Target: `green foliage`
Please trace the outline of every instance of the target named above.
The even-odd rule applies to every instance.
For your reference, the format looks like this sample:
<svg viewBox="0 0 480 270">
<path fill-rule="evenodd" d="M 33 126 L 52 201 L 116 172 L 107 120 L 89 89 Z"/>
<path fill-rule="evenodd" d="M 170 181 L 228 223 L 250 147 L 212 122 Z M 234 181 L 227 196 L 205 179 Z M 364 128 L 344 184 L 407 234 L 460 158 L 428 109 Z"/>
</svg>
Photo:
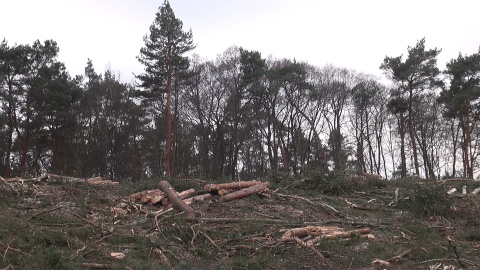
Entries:
<svg viewBox="0 0 480 270">
<path fill-rule="evenodd" d="M 326 174 L 319 172 L 313 172 L 310 176 L 305 179 L 301 185 L 298 185 L 299 188 L 313 192 L 330 195 L 339 196 L 348 194 L 357 191 L 362 191 L 380 188 L 386 186 L 386 181 L 377 178 L 362 176 L 350 175 L 343 172 L 333 171 Z"/>
<path fill-rule="evenodd" d="M 453 203 L 452 199 L 447 196 L 443 186 L 437 185 L 432 185 L 424 184 L 414 180 L 408 179 L 410 180 L 404 180 L 404 184 L 400 184 L 397 186 L 404 186 L 408 189 L 401 189 L 404 193 L 402 197 L 404 198 L 408 197 L 408 199 L 401 200 L 397 207 L 408 209 L 417 216 L 422 217 L 439 216 L 448 217 L 452 217 L 453 214 L 452 209 Z"/>
</svg>

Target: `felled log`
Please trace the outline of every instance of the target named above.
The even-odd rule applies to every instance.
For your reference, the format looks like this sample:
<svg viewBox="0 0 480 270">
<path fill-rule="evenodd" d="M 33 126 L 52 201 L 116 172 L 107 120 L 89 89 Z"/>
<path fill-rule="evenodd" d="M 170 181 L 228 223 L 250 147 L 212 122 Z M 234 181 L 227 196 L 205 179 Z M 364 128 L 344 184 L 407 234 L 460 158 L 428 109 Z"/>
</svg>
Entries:
<svg viewBox="0 0 480 270">
<path fill-rule="evenodd" d="M 198 195 L 194 197 L 187 198 L 183 200 L 185 203 L 190 205 L 191 204 L 196 201 L 202 201 L 207 200 L 212 198 L 212 195 L 209 193 L 205 193 L 207 194 Z"/>
<path fill-rule="evenodd" d="M 195 189 L 191 188 L 191 189 L 186 190 L 178 193 L 179 197 L 182 199 L 188 198 L 196 193 Z M 161 199 L 161 203 L 164 207 L 165 206 L 171 203 L 170 202 L 168 199 L 168 198 L 165 197 Z"/>
<path fill-rule="evenodd" d="M 198 201 L 202 201 L 213 198 L 211 197 L 213 196 L 209 193 L 204 194 L 193 197 L 187 198 L 183 200 L 187 205 L 191 205 L 193 202 Z M 173 208 L 171 205 L 169 208 L 154 212 L 148 212 L 146 213 L 148 217 L 153 218 L 155 218 L 162 215 L 167 213 L 173 210 Z"/>
<path fill-rule="evenodd" d="M 172 204 L 173 208 L 177 210 L 178 211 L 182 211 L 186 213 L 188 217 L 194 217 L 197 215 L 196 214 L 192 207 L 185 203 L 178 194 L 168 181 L 162 180 L 159 185 L 160 190 L 164 192 L 166 196 Z"/>
<path fill-rule="evenodd" d="M 480 188 L 477 188 L 471 192 L 471 194 L 476 195 L 480 193 Z"/>
<path fill-rule="evenodd" d="M 103 179 L 100 177 L 94 177 L 86 180 L 87 184 L 94 185 L 118 185 L 119 183 L 120 182 L 109 180 Z"/>
<path fill-rule="evenodd" d="M 146 190 L 129 195 L 130 201 L 135 201 L 140 200 L 140 198 L 146 194 L 159 191 L 161 190 L 157 189 L 153 189 L 151 190 Z"/>
<path fill-rule="evenodd" d="M 253 194 L 258 193 L 263 191 L 269 187 L 269 182 L 257 182 L 257 184 L 256 185 L 233 192 L 220 197 L 219 201 L 222 202 L 226 202 L 242 198 Z"/>
<path fill-rule="evenodd" d="M 314 235 L 316 236 L 331 233 L 337 231 L 341 231 L 344 229 L 334 226 L 327 227 L 321 226 L 306 226 L 308 227 L 296 228 L 287 230 L 282 237 L 282 238 L 295 237 L 303 237 L 309 235 Z"/>
<path fill-rule="evenodd" d="M 93 269 L 111 269 L 112 267 L 112 265 L 108 264 L 91 263 L 90 263 L 81 263 L 80 266 L 81 267 Z"/>
<path fill-rule="evenodd" d="M 232 189 L 219 189 L 218 191 L 218 195 L 222 196 L 232 192 L 235 190 Z"/>
<path fill-rule="evenodd" d="M 361 238 L 375 238 L 370 234 L 371 230 L 368 228 L 363 228 L 361 229 L 346 231 L 342 231 L 344 230 L 330 232 L 330 233 L 318 236 L 308 241 L 307 242 L 308 245 L 315 245 L 321 242 L 322 240 L 327 239 L 338 239 L 351 238 L 355 236 L 360 236 Z M 361 236 L 366 235 L 366 237 Z"/>
<path fill-rule="evenodd" d="M 40 182 L 48 179 L 49 178 L 47 174 L 45 175 L 34 178 L 29 178 L 27 179 L 18 177 L 12 178 L 8 178 L 4 179 L 4 181 L 9 183 L 14 182 L 28 183 L 29 182 Z"/>
<path fill-rule="evenodd" d="M 250 181 L 244 181 L 234 182 L 215 184 L 208 184 L 204 186 L 204 190 L 208 192 L 215 191 L 213 190 L 228 189 L 241 189 L 253 186 L 258 184 L 261 182 L 254 180 Z"/>
</svg>

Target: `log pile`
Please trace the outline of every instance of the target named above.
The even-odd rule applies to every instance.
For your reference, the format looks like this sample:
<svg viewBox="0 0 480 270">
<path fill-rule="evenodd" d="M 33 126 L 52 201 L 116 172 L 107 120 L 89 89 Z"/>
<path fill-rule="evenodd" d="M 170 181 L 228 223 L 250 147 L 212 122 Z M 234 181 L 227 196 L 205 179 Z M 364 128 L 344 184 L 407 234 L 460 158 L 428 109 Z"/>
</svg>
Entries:
<svg viewBox="0 0 480 270">
<path fill-rule="evenodd" d="M 253 194 L 259 194 L 267 192 L 269 186 L 269 182 L 262 182 L 254 180 L 250 181 L 245 181 L 233 182 L 217 184 L 208 184 L 204 186 L 204 191 L 220 195 L 219 202 L 226 202 L 243 198 Z"/>
<path fill-rule="evenodd" d="M 147 190 L 131 194 L 129 197 L 130 203 L 138 203 L 163 206 L 162 210 L 147 213 L 147 216 L 155 217 L 175 209 L 180 212 L 185 212 L 190 217 L 195 217 L 196 213 L 190 205 L 196 201 L 210 200 L 215 195 L 219 195 L 218 201 L 222 202 L 226 202 L 243 198 L 253 194 L 260 194 L 268 192 L 269 182 L 262 182 L 254 180 L 250 181 L 244 181 L 216 184 L 208 184 L 204 186 L 204 192 L 209 192 L 198 195 L 194 188 L 178 192 L 166 181 L 161 181 L 158 189 Z"/>
</svg>

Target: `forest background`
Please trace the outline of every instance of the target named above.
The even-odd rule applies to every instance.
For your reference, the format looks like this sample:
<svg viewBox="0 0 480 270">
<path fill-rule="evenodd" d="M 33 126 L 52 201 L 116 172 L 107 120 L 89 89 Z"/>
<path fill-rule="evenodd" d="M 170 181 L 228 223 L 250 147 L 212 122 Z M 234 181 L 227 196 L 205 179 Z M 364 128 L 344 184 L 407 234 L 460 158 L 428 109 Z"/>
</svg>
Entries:
<svg viewBox="0 0 480 270">
<path fill-rule="evenodd" d="M 91 60 L 87 61 L 84 74 L 72 76 L 62 62 L 58 60 L 59 46 L 54 40 L 35 41 L 31 44 L 11 44 L 5 39 L 0 45 L 0 173 L 3 177 L 38 175 L 48 172 L 79 177 L 94 175 L 112 179 L 131 180 L 163 176 L 215 179 L 259 179 L 276 172 L 299 176 L 314 172 L 326 174 L 337 172 L 379 174 L 388 179 L 416 175 L 424 178 L 455 177 L 475 178 L 478 172 L 480 52 L 451 59 L 443 71 L 438 68 L 437 59 L 442 49 L 426 47 L 424 37 L 408 48 L 405 55 L 388 56 L 377 65 L 390 81 L 386 82 L 375 76 L 331 64 L 319 67 L 303 61 L 262 56 L 258 51 L 232 46 L 211 61 L 189 53 L 194 47 L 192 30 L 186 31 L 166 0 L 159 10 L 137 58 L 146 69 L 131 83 L 121 82 L 115 72 L 108 70 L 102 74 L 96 73 Z"/>
</svg>

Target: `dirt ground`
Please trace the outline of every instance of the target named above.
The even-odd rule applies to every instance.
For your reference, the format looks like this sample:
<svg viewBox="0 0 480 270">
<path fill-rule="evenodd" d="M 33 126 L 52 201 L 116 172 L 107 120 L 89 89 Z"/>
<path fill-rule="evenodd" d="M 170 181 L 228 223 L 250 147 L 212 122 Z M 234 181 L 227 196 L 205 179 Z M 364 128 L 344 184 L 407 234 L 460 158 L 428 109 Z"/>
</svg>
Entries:
<svg viewBox="0 0 480 270">
<path fill-rule="evenodd" d="M 451 187 L 465 185 L 461 182 L 443 183 L 422 183 L 422 186 L 393 182 L 334 195 L 289 184 L 274 184 L 268 192 L 228 202 L 220 202 L 217 194 L 211 200 L 194 202 L 192 206 L 197 214 L 197 218 L 189 218 L 175 210 L 163 213 L 161 206 L 129 201 L 129 195 L 143 190 L 158 188 L 158 181 L 127 182 L 116 185 L 90 185 L 85 182 L 57 179 L 30 183 L 13 182 L 10 187 L 0 183 L 0 269 L 219 269 L 480 269 L 479 195 L 445 194 Z M 333 227 L 348 232 L 361 229 L 369 231 L 368 237 L 353 233 L 343 237 L 320 238 L 318 230 Z M 199 194 L 203 193 L 204 182 L 177 180 L 171 182 L 178 192 L 193 187 Z M 286 232 L 302 228 L 313 228 L 317 232 L 286 238 Z M 467 182 L 469 190 L 478 187 L 480 183 Z M 431 190 L 440 190 L 440 196 L 432 196 Z M 400 195 L 395 202 L 395 192 L 398 188 Z"/>
</svg>

